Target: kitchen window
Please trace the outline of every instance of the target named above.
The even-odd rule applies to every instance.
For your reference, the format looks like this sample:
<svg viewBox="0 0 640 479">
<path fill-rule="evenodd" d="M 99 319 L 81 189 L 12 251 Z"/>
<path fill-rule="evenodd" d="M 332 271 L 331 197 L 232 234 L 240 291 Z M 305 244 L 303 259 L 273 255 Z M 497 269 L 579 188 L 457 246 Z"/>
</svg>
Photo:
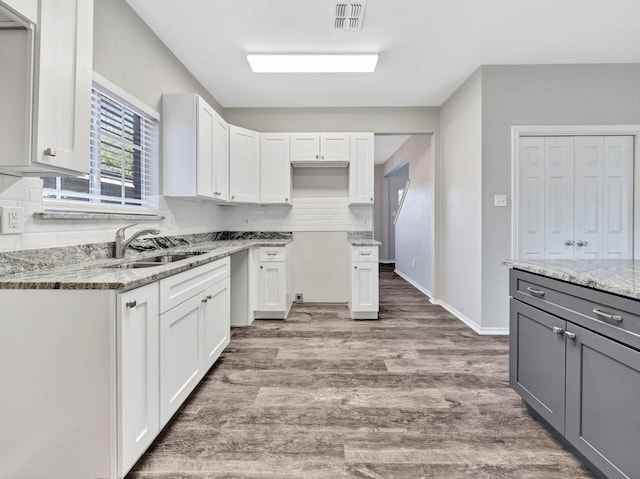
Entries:
<svg viewBox="0 0 640 479">
<path fill-rule="evenodd" d="M 46 210 L 67 210 L 112 213 L 157 214 L 158 164 L 158 144 L 159 114 L 107 81 L 94 76 L 91 105 L 90 156 L 90 173 L 82 176 L 56 177 L 44 178 L 43 201 Z"/>
</svg>

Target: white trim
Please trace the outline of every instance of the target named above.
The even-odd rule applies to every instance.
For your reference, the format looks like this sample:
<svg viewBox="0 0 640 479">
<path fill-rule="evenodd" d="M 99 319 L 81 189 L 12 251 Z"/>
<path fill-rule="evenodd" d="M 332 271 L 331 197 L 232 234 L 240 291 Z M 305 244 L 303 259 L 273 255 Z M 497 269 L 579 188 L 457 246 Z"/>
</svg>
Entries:
<svg viewBox="0 0 640 479">
<path fill-rule="evenodd" d="M 407 275 L 403 273 L 397 269 L 394 269 L 394 273 L 398 274 L 398 275 L 414 287 L 424 294 L 430 298 L 432 297 L 432 292 L 422 286 L 416 282 Z"/>
<path fill-rule="evenodd" d="M 470 328 L 479 335 L 509 335 L 509 328 L 484 328 L 479 326 L 472 320 L 442 300 L 430 299 L 430 302 L 435 305 L 441 306 Z"/>
<path fill-rule="evenodd" d="M 123 89 L 94 71 L 93 74 L 93 81 L 117 96 L 124 101 L 148 115 L 155 120 L 160 121 L 161 117 L 160 113 L 132 95 Z"/>
<path fill-rule="evenodd" d="M 640 125 L 585 125 L 511 126 L 511 133 L 511 222 L 511 259 L 518 259 L 518 213 L 519 199 L 518 180 L 519 176 L 518 165 L 518 159 L 520 137 L 527 136 L 611 136 L 615 135 L 634 136 L 634 166 L 633 215 L 635 219 L 635 212 L 640 211 L 640 187 L 635 187 L 640 184 Z M 633 259 L 640 258 L 640 221 L 634 221 L 633 228 Z"/>
</svg>

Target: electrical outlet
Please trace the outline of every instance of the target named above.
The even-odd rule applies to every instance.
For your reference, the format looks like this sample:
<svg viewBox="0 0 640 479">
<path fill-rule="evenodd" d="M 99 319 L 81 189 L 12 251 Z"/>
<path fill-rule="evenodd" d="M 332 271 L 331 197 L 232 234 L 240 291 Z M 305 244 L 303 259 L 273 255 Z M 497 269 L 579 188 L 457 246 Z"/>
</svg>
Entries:
<svg viewBox="0 0 640 479">
<path fill-rule="evenodd" d="M 18 234 L 24 232 L 24 209 L 21 207 L 0 207 L 0 234 Z"/>
<path fill-rule="evenodd" d="M 298 303 L 302 303 L 304 302 L 303 293 L 296 293 L 294 302 Z"/>
</svg>

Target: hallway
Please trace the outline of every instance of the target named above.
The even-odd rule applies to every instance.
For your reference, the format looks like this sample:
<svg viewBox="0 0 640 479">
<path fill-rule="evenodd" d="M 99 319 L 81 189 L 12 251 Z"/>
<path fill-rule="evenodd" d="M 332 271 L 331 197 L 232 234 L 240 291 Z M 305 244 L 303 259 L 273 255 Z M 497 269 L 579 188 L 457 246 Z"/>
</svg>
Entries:
<svg viewBox="0 0 640 479">
<path fill-rule="evenodd" d="M 265 478 L 476 478 L 563 479 L 592 477 L 589 472 L 522 408 L 520 398 L 508 388 L 508 338 L 479 336 L 392 272 L 392 265 L 381 265 L 379 321 L 356 321 L 349 319 L 345 304 L 296 304 L 287 321 L 255 321 L 251 327 L 234 329 L 231 343 L 214 367 L 127 479 Z"/>
</svg>

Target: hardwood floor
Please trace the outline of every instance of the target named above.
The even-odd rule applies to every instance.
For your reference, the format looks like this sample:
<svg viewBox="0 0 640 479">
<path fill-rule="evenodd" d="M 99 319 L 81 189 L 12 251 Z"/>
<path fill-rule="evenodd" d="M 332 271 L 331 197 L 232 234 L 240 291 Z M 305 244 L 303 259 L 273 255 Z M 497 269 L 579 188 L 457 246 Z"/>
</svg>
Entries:
<svg viewBox="0 0 640 479">
<path fill-rule="evenodd" d="M 376 321 L 356 321 L 349 319 L 347 308 L 341 304 L 295 304 L 287 321 L 255 321 L 252 327 L 234 329 L 231 345 L 127 479 L 264 478 L 476 478 L 561 479 L 594 477 L 524 409 L 518 396 L 508 388 L 508 339 L 504 337 L 481 337 L 394 274 L 390 266 L 382 266 L 380 284 L 380 319 Z"/>
</svg>

